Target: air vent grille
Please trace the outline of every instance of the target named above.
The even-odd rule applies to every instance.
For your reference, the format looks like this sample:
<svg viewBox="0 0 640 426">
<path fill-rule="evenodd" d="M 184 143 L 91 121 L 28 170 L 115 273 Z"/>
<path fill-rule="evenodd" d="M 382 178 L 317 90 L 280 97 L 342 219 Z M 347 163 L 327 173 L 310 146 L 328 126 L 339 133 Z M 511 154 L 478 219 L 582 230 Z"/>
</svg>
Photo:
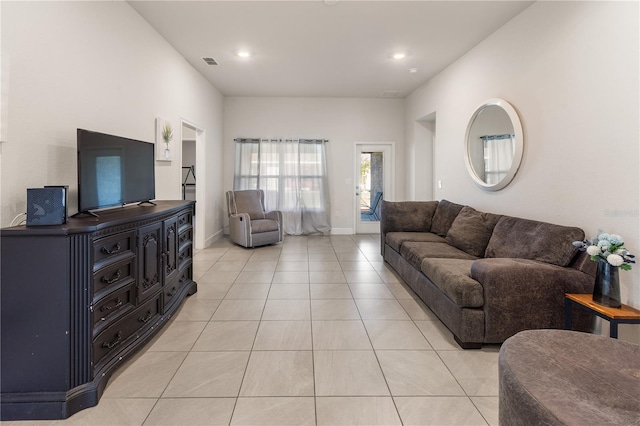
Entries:
<svg viewBox="0 0 640 426">
<path fill-rule="evenodd" d="M 218 65 L 218 63 L 214 58 L 210 57 L 202 57 L 203 61 L 209 65 Z"/>
<path fill-rule="evenodd" d="M 400 92 L 398 91 L 385 91 L 382 93 L 382 97 L 385 98 L 394 98 L 399 96 Z"/>
</svg>

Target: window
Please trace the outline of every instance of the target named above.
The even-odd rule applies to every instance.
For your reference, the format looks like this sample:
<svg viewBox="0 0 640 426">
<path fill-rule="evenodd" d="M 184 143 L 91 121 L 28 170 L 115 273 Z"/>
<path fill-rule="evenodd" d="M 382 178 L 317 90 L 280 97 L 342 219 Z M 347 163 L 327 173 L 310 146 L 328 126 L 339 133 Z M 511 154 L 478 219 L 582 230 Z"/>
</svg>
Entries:
<svg viewBox="0 0 640 426">
<path fill-rule="evenodd" d="M 325 145 L 325 140 L 298 140 L 236 139 L 236 151 L 234 185 L 234 190 L 251 189 L 262 189 L 265 193 L 265 210 L 282 210 L 286 233 L 295 235 L 308 234 L 320 232 L 325 233 L 330 231 L 329 198 Z"/>
</svg>

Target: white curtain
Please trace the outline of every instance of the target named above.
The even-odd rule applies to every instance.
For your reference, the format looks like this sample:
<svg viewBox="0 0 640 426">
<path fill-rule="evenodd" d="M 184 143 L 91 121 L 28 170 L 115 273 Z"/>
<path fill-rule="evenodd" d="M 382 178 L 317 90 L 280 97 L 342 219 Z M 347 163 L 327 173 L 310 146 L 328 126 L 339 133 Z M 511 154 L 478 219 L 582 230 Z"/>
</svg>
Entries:
<svg viewBox="0 0 640 426">
<path fill-rule="evenodd" d="M 328 234 L 330 230 L 330 210 L 325 141 L 312 139 L 289 140 L 273 139 L 236 139 L 236 162 L 234 178 L 234 190 L 251 189 L 263 189 L 265 193 L 265 206 L 267 210 L 279 210 L 283 213 L 284 231 L 291 235 L 304 235 L 316 233 Z"/>
<path fill-rule="evenodd" d="M 499 183 L 506 175 L 511 167 L 515 150 L 515 135 L 505 135 L 483 136 L 485 172 L 485 182 L 489 185 Z"/>
</svg>

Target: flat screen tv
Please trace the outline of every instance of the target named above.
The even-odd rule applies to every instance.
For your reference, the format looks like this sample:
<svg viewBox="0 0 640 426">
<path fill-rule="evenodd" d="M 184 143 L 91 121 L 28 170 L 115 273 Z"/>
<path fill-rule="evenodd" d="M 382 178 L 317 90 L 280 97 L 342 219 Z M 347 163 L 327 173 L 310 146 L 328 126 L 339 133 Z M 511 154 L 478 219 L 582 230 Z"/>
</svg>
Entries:
<svg viewBox="0 0 640 426">
<path fill-rule="evenodd" d="M 154 151 L 154 144 L 142 141 L 81 129 L 77 129 L 78 168 L 78 208 L 81 213 L 93 210 L 139 202 L 145 202 L 155 199 Z"/>
</svg>

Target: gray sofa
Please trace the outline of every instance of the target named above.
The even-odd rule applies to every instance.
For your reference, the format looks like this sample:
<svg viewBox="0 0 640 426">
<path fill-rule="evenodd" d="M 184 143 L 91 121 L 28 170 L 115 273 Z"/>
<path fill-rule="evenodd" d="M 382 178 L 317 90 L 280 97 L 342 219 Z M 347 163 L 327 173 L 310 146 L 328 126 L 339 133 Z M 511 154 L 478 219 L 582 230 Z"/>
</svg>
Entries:
<svg viewBox="0 0 640 426">
<path fill-rule="evenodd" d="M 381 248 L 384 259 L 453 333 L 456 340 L 462 348 L 477 348 L 484 344 L 500 343 L 522 330 L 564 327 L 564 293 L 590 293 L 594 289 L 595 263 L 573 246 L 572 241 L 584 240 L 584 233 L 581 229 L 513 217 L 481 212 L 469 207 L 443 200 L 424 202 L 396 202 L 382 201 Z M 573 311 L 574 329 L 585 331 L 590 328 L 591 322 L 588 313 Z"/>
</svg>

